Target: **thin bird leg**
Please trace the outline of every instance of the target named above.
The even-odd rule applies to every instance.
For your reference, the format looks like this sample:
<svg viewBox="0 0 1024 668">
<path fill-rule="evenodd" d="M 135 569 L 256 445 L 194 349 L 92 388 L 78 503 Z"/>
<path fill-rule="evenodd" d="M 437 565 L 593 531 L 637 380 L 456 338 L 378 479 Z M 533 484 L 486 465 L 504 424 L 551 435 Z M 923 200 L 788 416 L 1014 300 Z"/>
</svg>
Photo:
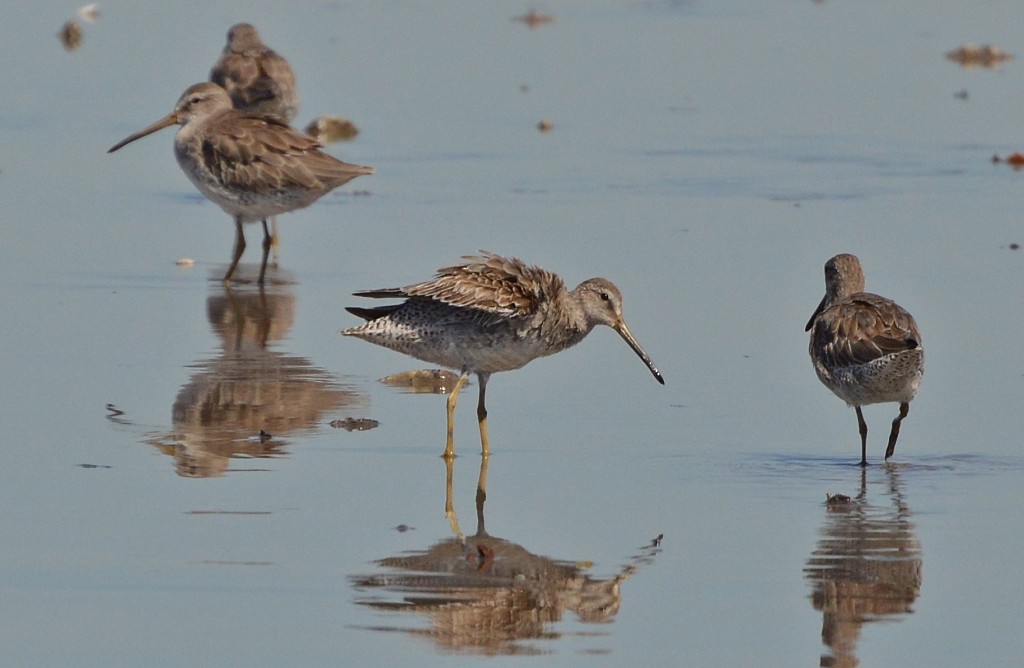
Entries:
<svg viewBox="0 0 1024 668">
<path fill-rule="evenodd" d="M 868 465 L 866 457 L 866 442 L 868 429 L 862 413 L 861 407 L 859 405 L 855 407 L 858 420 L 860 434 L 862 442 L 862 458 L 860 464 L 863 468 Z"/>
<path fill-rule="evenodd" d="M 902 419 L 908 416 L 909 408 L 909 402 L 901 402 L 900 406 L 899 415 L 893 421 L 887 448 L 885 455 L 886 460 L 893 455 L 896 443 L 899 433 Z"/>
<path fill-rule="evenodd" d="M 258 285 L 263 285 L 265 272 L 268 260 L 269 253 L 272 245 L 272 238 L 268 228 L 266 218 L 262 222 L 264 237 L 262 245 L 262 260 L 258 280 Z"/>
<path fill-rule="evenodd" d="M 445 515 L 449 522 L 453 534 L 461 541 L 465 540 L 464 535 L 459 525 L 457 514 L 454 508 L 453 499 L 453 474 L 454 457 L 445 457 L 446 471 Z"/>
<path fill-rule="evenodd" d="M 230 283 L 231 278 L 246 247 L 241 218 L 236 216 L 235 220 L 236 230 L 236 237 L 235 241 L 232 261 L 223 279 L 224 283 Z"/>
<path fill-rule="evenodd" d="M 487 425 L 487 413 L 485 405 L 485 397 L 486 385 L 489 379 L 489 374 L 478 373 L 479 387 L 479 394 L 477 412 L 478 421 L 481 439 L 482 457 L 486 458 L 489 457 L 489 443 Z"/>
<path fill-rule="evenodd" d="M 272 266 L 277 267 L 279 259 L 279 236 L 277 224 L 277 216 L 272 216 L 271 221 L 272 256 Z"/>
<path fill-rule="evenodd" d="M 455 457 L 453 441 L 454 419 L 454 413 L 458 395 L 468 378 L 470 371 L 465 368 L 449 395 L 447 402 L 447 439 L 446 448 L 442 456 L 446 458 L 450 458 Z"/>
<path fill-rule="evenodd" d="M 481 466 L 478 479 L 476 499 L 477 523 L 477 534 L 482 536 L 485 532 L 484 515 L 483 511 L 486 498 L 487 474 L 488 469 L 489 457 L 482 457 L 481 462 Z"/>
</svg>

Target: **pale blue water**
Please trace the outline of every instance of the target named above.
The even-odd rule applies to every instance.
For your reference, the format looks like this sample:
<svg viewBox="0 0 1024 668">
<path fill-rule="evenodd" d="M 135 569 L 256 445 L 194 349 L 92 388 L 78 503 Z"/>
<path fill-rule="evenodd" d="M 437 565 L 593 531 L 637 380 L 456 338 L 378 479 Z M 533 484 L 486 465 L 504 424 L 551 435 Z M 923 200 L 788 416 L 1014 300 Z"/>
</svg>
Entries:
<svg viewBox="0 0 1024 668">
<path fill-rule="evenodd" d="M 875 666 L 1016 666 L 1024 653 L 1021 587 L 1024 363 L 1020 218 L 1024 174 L 989 159 L 1021 150 L 1022 66 L 1017 60 L 993 70 L 959 68 L 942 55 L 969 40 L 1019 52 L 1020 3 L 608 2 L 546 2 L 555 22 L 533 30 L 511 19 L 530 8 L 516 3 L 162 3 L 103 3 L 78 52 L 65 53 L 54 35 L 74 8 L 4 5 L 0 174 L 6 251 L 0 270 L 2 320 L 0 494 L 0 662 L 4 665 L 448 665 L 460 663 L 579 665 L 813 666 L 821 664 Z M 482 537 L 474 497 L 480 464 L 472 385 L 459 405 L 452 501 L 466 544 L 457 545 L 445 509 L 444 398 L 391 389 L 376 380 L 419 363 L 337 333 L 357 320 L 343 310 L 355 290 L 412 283 L 479 247 L 511 254 L 559 272 L 569 284 L 602 274 L 623 289 L 628 323 L 668 380 L 661 388 L 613 332 L 597 331 L 575 349 L 494 378 L 488 389 L 491 443 Z M 282 217 L 281 282 L 261 297 L 251 286 L 221 287 L 234 233 L 228 216 L 196 194 L 172 158 L 170 129 L 108 156 L 109 145 L 167 113 L 184 87 L 206 78 L 232 22 L 250 20 L 297 71 L 302 105 L 297 125 L 325 113 L 350 116 L 363 132 L 331 153 L 378 168 L 306 210 Z M 860 470 L 856 416 L 817 382 L 806 353 L 805 322 L 823 293 L 823 262 L 839 251 L 859 254 L 871 290 L 896 299 L 916 316 L 929 364 L 891 465 Z M 895 406 L 867 407 L 870 460 L 879 464 Z M 424 553 L 438 545 L 451 551 L 425 572 L 389 568 L 378 560 Z M 330 424 L 348 417 L 378 419 L 377 429 L 350 432 Z M 437 587 L 438 572 L 458 571 L 459 594 Z M 850 506 L 826 509 L 825 492 L 850 495 Z M 254 242 L 242 270 L 254 271 Z M 501 578 L 520 563 L 524 578 Z"/>
</svg>

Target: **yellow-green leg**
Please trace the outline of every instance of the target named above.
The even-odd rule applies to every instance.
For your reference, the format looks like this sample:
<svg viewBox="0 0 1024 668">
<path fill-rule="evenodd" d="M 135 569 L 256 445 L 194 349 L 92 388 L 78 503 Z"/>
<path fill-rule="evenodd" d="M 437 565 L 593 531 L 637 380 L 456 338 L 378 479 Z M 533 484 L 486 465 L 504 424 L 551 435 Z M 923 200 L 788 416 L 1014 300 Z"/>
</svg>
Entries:
<svg viewBox="0 0 1024 668">
<path fill-rule="evenodd" d="M 459 393 L 466 382 L 470 373 L 468 369 L 463 371 L 448 397 L 447 404 L 447 437 L 446 448 L 443 454 L 444 458 L 451 458 L 455 456 L 453 442 L 454 420 L 454 413 Z"/>
</svg>

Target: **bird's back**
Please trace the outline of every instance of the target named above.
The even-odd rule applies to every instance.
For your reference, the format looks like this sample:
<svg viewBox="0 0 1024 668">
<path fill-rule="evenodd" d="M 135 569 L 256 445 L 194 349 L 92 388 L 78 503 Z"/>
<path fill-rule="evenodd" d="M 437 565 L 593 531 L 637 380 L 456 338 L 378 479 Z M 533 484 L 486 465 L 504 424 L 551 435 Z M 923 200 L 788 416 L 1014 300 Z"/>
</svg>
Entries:
<svg viewBox="0 0 1024 668">
<path fill-rule="evenodd" d="M 276 118 L 232 110 L 228 110 L 210 118 L 202 119 L 198 128 L 183 127 L 176 140 L 175 151 L 181 166 L 200 190 L 232 215 L 242 215 L 247 222 L 305 207 L 331 190 L 361 175 L 373 173 L 373 168 L 345 163 L 321 151 L 319 143 Z"/>
<path fill-rule="evenodd" d="M 890 299 L 863 292 L 847 296 L 821 312 L 813 323 L 810 341 L 810 352 L 817 373 L 822 382 L 847 403 L 857 405 L 895 401 L 909 401 L 916 393 L 924 370 L 924 356 L 920 332 L 912 315 Z"/>
<path fill-rule="evenodd" d="M 274 51 L 260 42 L 253 29 L 252 34 L 241 35 L 240 39 L 253 42 L 242 45 L 232 43 L 233 33 L 229 33 L 229 42 L 222 55 L 210 71 L 210 81 L 222 86 L 229 94 L 237 109 L 278 116 L 285 122 L 291 122 L 297 113 L 298 103 L 294 73 L 288 62 Z"/>
</svg>

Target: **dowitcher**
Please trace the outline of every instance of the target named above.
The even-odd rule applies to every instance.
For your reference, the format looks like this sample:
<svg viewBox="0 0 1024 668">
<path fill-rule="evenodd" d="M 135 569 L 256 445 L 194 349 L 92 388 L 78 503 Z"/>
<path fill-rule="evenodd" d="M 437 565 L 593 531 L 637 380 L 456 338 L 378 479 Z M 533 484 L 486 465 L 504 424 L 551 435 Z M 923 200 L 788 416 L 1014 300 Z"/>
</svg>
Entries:
<svg viewBox="0 0 1024 668">
<path fill-rule="evenodd" d="M 534 359 L 560 352 L 582 341 L 596 325 L 607 325 L 616 331 L 642 360 L 660 384 L 664 384 L 663 377 L 627 327 L 622 315 L 622 296 L 617 288 L 605 278 L 590 278 L 570 291 L 558 275 L 519 260 L 481 251 L 481 256 L 464 256 L 467 263 L 441 268 L 433 280 L 405 287 L 356 292 L 356 296 L 375 298 L 405 298 L 401 304 L 370 308 L 351 307 L 346 310 L 368 321 L 364 324 L 343 330 L 342 334 L 357 337 L 416 358 L 462 371 L 447 400 L 447 442 L 444 457 L 453 457 L 453 419 L 457 398 L 470 373 L 476 373 L 479 383 L 477 414 L 483 456 L 489 455 L 485 400 L 486 385 L 492 373 L 520 368 Z"/>
<path fill-rule="evenodd" d="M 298 98 L 293 70 L 287 60 L 265 45 L 262 41 L 255 27 L 247 23 L 237 23 L 228 30 L 226 44 L 219 59 L 210 71 L 209 80 L 223 87 L 228 93 L 236 109 L 278 116 L 287 123 L 291 123 L 298 111 Z M 274 260 L 276 264 L 279 238 L 276 216 L 271 218 L 271 242 Z"/>
<path fill-rule="evenodd" d="M 295 85 L 295 76 L 288 62 L 262 42 L 255 27 L 247 23 L 238 23 L 231 27 L 227 34 L 227 42 L 222 54 L 211 70 L 209 80 L 226 89 L 236 109 L 276 115 L 289 124 L 294 118 L 298 109 L 298 98 Z"/>
<path fill-rule="evenodd" d="M 319 150 L 320 144 L 272 115 L 260 115 L 234 109 L 226 91 L 214 83 L 199 83 L 188 88 L 179 99 L 174 110 L 159 121 L 131 135 L 108 150 L 114 152 L 127 144 L 171 125 L 182 125 L 175 137 L 175 155 L 182 170 L 200 192 L 234 218 L 236 231 L 233 259 L 223 280 L 229 283 L 245 247 L 243 224 L 260 221 L 264 232 L 262 262 L 258 282 L 263 283 L 271 241 L 266 220 L 272 216 L 306 207 L 330 191 L 361 175 L 373 173 L 374 168 L 344 163 Z"/>
<path fill-rule="evenodd" d="M 855 407 L 862 444 L 861 466 L 867 466 L 866 451 L 867 427 L 860 407 L 866 404 L 900 402 L 899 413 L 892 423 L 885 459 L 893 455 L 902 420 L 908 415 L 909 405 L 917 393 L 924 371 L 924 356 L 920 332 L 912 315 L 890 299 L 864 292 L 865 278 L 857 256 L 842 253 L 830 259 L 825 266 L 826 294 L 806 325 L 805 331 L 811 331 L 809 351 L 818 377 L 836 396 Z"/>
</svg>

